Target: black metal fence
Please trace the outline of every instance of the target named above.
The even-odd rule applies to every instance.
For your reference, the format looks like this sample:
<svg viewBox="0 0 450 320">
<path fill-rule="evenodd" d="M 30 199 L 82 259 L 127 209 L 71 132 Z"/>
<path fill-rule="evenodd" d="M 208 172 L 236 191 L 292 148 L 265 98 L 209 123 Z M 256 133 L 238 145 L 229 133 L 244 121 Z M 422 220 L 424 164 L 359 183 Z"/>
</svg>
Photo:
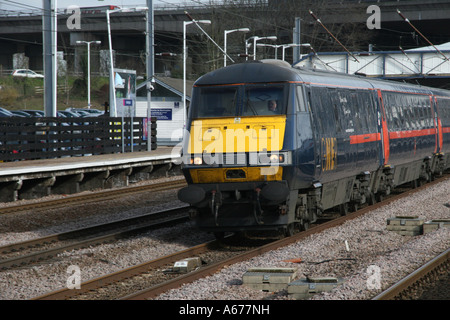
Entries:
<svg viewBox="0 0 450 320">
<path fill-rule="evenodd" d="M 99 117 L 73 118 L 37 117 L 24 118 L 20 117 L 0 117 L 0 162 L 10 161 L 56 158 L 63 157 L 105 154 L 112 153 L 147 151 L 149 142 L 152 150 L 156 149 L 156 118 L 151 118 L 150 133 L 150 142 L 148 139 L 146 118 L 122 118 L 101 116 Z"/>
</svg>

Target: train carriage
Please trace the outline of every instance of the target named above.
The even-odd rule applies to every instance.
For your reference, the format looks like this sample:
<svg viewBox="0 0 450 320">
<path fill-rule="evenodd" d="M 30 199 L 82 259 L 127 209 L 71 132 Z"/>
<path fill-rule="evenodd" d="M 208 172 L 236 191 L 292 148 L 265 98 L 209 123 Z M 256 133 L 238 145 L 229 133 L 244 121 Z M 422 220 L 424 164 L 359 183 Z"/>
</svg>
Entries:
<svg viewBox="0 0 450 320">
<path fill-rule="evenodd" d="M 431 179 L 434 174 L 440 173 L 449 166 L 449 145 L 450 97 L 447 91 L 335 73 L 295 68 L 284 62 L 271 60 L 232 65 L 209 73 L 198 79 L 194 85 L 187 126 L 188 133 L 183 142 L 183 172 L 189 185 L 179 191 L 178 198 L 191 205 L 191 214 L 201 229 L 216 232 L 268 229 L 280 229 L 290 234 L 298 227 L 305 229 L 327 209 L 337 208 L 344 214 L 367 202 L 372 203 L 386 195 L 397 185 Z"/>
<path fill-rule="evenodd" d="M 435 151 L 437 155 L 436 161 L 438 162 L 436 166 L 437 168 L 437 172 L 439 173 L 445 169 L 450 162 L 450 92 L 443 90 L 432 89 L 432 93 L 434 97 L 434 101 L 431 102 L 435 105 L 434 119 L 434 123 L 436 130 L 436 147 Z"/>
</svg>

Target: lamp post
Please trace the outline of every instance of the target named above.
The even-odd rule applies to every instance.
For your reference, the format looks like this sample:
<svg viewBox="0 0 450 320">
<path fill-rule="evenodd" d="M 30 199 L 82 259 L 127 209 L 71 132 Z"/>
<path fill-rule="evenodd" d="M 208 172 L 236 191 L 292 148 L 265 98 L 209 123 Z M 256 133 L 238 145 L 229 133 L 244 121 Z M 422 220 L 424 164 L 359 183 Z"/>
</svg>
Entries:
<svg viewBox="0 0 450 320">
<path fill-rule="evenodd" d="M 262 44 L 257 44 L 258 47 L 271 47 L 275 49 L 275 59 L 278 59 L 278 48 L 283 47 L 283 45 L 278 45 Z"/>
<path fill-rule="evenodd" d="M 146 13 L 146 68 L 147 84 L 146 83 L 147 91 L 146 89 L 147 102 L 147 151 L 152 151 L 151 132 L 151 91 L 155 88 L 151 85 L 154 80 L 154 11 L 153 0 L 147 0 L 146 3 L 148 9 Z"/>
<path fill-rule="evenodd" d="M 310 44 L 308 43 L 304 43 L 306 44 L 287 44 L 282 46 L 282 59 L 284 62 L 285 58 L 285 50 L 286 48 L 295 47 L 302 47 L 302 46 L 306 47 L 310 47 Z"/>
<path fill-rule="evenodd" d="M 106 10 L 107 21 L 108 35 L 109 48 L 110 64 L 110 97 L 112 93 L 112 103 L 110 106 L 110 116 L 115 117 L 117 116 L 116 99 L 115 87 L 114 82 L 114 68 L 113 64 L 112 43 L 111 35 L 110 16 L 112 13 L 121 12 L 135 12 L 146 11 L 149 9 L 146 7 L 137 7 L 135 8 L 124 8 L 112 10 Z"/>
<path fill-rule="evenodd" d="M 90 45 L 91 43 L 96 44 L 101 44 L 101 41 L 76 41 L 77 44 L 86 44 L 87 46 L 87 57 L 88 55 L 87 62 L 87 69 L 88 77 L 87 82 L 88 80 L 87 87 L 87 92 L 88 104 L 88 108 L 89 110 L 91 106 L 90 93 Z"/>
<path fill-rule="evenodd" d="M 260 40 L 277 40 L 277 37 L 275 36 L 262 37 L 254 36 L 253 39 L 253 43 L 254 49 L 253 60 L 256 60 L 256 42 Z"/>
<path fill-rule="evenodd" d="M 186 110 L 187 112 L 186 103 L 186 58 L 187 54 L 186 41 L 186 29 L 187 25 L 194 23 L 212 24 L 210 20 L 193 20 L 191 21 L 183 21 L 183 140 L 184 138 L 184 133 L 186 125 L 186 115 L 187 117 Z"/>
<path fill-rule="evenodd" d="M 248 38 L 250 39 L 246 39 L 245 42 L 245 53 L 246 61 L 248 61 L 248 48 L 249 48 L 251 44 L 248 42 L 253 38 Z"/>
<path fill-rule="evenodd" d="M 264 47 L 271 47 L 275 48 L 275 59 L 277 59 L 277 52 L 278 48 L 282 47 L 282 60 L 285 61 L 285 50 L 286 48 L 295 47 L 302 47 L 300 46 L 310 47 L 310 44 L 308 43 L 304 44 L 285 44 L 279 45 L 261 44 L 257 44 L 257 46 Z"/>
<path fill-rule="evenodd" d="M 238 28 L 240 29 L 226 30 L 224 32 L 224 67 L 226 66 L 227 56 L 226 51 L 227 53 L 227 35 L 228 33 L 237 32 L 248 32 L 251 30 L 248 28 Z"/>
</svg>

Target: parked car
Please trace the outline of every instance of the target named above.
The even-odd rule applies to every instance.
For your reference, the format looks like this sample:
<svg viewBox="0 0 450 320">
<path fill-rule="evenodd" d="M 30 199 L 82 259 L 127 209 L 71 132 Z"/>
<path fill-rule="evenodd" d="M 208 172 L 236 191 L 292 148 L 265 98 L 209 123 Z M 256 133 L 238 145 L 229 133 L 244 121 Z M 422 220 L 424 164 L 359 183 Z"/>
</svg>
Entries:
<svg viewBox="0 0 450 320">
<path fill-rule="evenodd" d="M 0 111 L 0 117 L 10 117 L 11 115 L 1 110 Z"/>
<path fill-rule="evenodd" d="M 38 78 L 44 78 L 44 75 L 40 74 L 37 73 L 29 69 L 17 69 L 12 72 L 12 76 L 17 77 L 21 77 Z"/>
<path fill-rule="evenodd" d="M 79 117 L 81 116 L 77 113 L 70 111 L 64 110 L 66 111 L 58 111 L 58 115 L 60 114 L 64 115 L 69 118 Z"/>
<path fill-rule="evenodd" d="M 13 113 L 14 116 L 25 117 L 30 117 L 32 116 L 28 113 L 24 111 L 16 110 L 12 110 L 11 113 Z"/>
<path fill-rule="evenodd" d="M 6 109 L 0 107 L 0 116 L 3 117 L 10 117 L 15 115 L 10 111 Z"/>
<path fill-rule="evenodd" d="M 104 111 L 101 111 L 97 109 L 76 108 L 67 108 L 66 111 L 69 111 L 74 112 L 80 114 L 80 116 L 85 117 L 94 117 L 99 116 L 104 114 Z"/>
<path fill-rule="evenodd" d="M 44 111 L 38 110 L 20 110 L 27 113 L 31 116 L 36 117 L 44 117 L 45 115 Z"/>
</svg>

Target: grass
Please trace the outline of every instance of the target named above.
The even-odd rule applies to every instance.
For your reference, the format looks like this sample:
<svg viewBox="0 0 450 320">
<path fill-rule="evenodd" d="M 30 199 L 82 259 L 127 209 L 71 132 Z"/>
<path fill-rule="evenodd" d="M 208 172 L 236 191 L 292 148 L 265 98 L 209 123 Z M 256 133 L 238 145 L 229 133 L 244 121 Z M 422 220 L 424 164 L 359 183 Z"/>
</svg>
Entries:
<svg viewBox="0 0 450 320">
<path fill-rule="evenodd" d="M 43 95 L 44 83 L 43 79 L 25 78 L 13 77 L 11 75 L 0 77 L 0 107 L 12 110 L 29 109 L 40 110 L 44 110 L 44 99 Z M 70 107 L 79 108 L 87 107 L 87 94 L 85 81 L 78 77 L 67 76 L 58 78 L 57 105 L 59 110 L 63 110 Z M 91 107 L 103 110 L 104 101 L 108 101 L 108 85 L 109 81 L 108 77 L 91 77 Z"/>
</svg>

